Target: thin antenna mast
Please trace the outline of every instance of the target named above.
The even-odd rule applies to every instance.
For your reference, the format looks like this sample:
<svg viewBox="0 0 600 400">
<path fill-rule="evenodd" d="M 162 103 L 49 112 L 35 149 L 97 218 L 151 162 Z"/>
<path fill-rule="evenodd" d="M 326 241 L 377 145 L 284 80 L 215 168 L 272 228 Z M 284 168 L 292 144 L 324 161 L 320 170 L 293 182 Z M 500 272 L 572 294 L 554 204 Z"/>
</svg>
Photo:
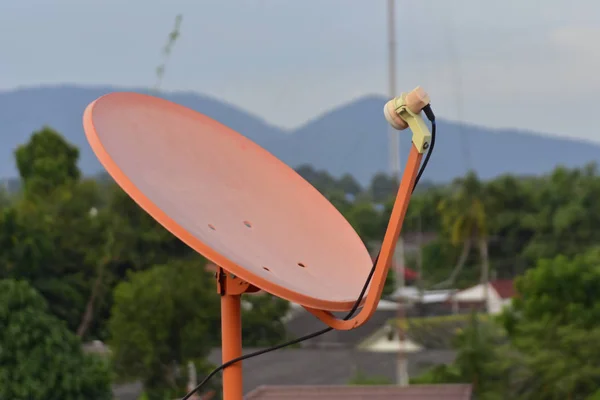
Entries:
<svg viewBox="0 0 600 400">
<path fill-rule="evenodd" d="M 395 73 L 396 65 L 396 51 L 395 28 L 395 0 L 388 0 L 388 9 L 387 11 L 388 17 L 388 73 L 389 78 L 388 85 L 389 95 L 392 98 L 396 96 L 396 77 Z M 391 126 L 388 127 L 389 141 L 389 166 L 393 177 L 396 178 L 400 176 L 399 138 L 398 133 Z"/>
<path fill-rule="evenodd" d="M 389 94 L 390 98 L 396 97 L 396 51 L 395 28 L 395 0 L 388 0 L 387 4 L 388 24 L 389 74 Z M 398 305 L 398 323 L 397 327 L 399 342 L 399 347 L 397 361 L 397 376 L 396 383 L 400 386 L 407 386 L 409 381 L 406 357 L 404 353 L 405 341 L 405 334 L 400 325 L 404 318 L 404 306 L 401 299 Z M 401 179 L 400 172 L 400 150 L 399 135 L 393 128 L 389 127 L 389 135 L 390 167 L 392 175 L 399 183 Z M 397 293 L 402 294 L 405 285 L 404 268 L 404 244 L 402 236 L 400 235 L 394 256 L 394 260 L 396 265 L 396 277 Z"/>
</svg>

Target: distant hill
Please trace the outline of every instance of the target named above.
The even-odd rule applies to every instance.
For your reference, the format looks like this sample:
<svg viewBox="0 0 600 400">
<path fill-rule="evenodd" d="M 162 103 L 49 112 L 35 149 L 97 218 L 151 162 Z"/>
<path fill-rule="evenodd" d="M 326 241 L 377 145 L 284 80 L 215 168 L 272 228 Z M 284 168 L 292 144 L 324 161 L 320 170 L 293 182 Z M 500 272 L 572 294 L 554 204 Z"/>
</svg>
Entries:
<svg viewBox="0 0 600 400">
<path fill-rule="evenodd" d="M 241 109 L 210 97 L 188 92 L 161 93 L 165 98 L 201 112 L 233 128 L 261 145 L 292 167 L 309 164 L 318 169 L 325 169 L 336 177 L 349 172 L 365 185 L 375 173 L 388 170 L 388 146 L 387 125 L 382 112 L 386 98 L 378 96 L 363 97 L 321 115 L 292 131 L 283 130 Z M 523 175 L 547 173 L 558 164 L 573 167 L 600 160 L 600 144 L 508 129 L 498 130 L 440 120 L 438 124 L 438 138 L 435 154 L 424 178 L 436 182 L 445 182 L 465 173 L 467 166 L 461 151 L 461 129 L 468 141 L 473 166 L 482 178 L 490 178 L 506 173 Z M 86 105 L 98 97 L 111 91 L 128 90 L 147 93 L 147 90 L 66 85 L 0 91 L 0 177 L 16 177 L 12 152 L 19 145 L 27 141 L 31 133 L 44 125 L 48 125 L 59 131 L 81 150 L 80 167 L 86 175 L 96 174 L 102 169 L 88 145 L 82 130 L 81 116 Z M 408 133 L 400 133 L 404 160 L 410 139 Z"/>
</svg>

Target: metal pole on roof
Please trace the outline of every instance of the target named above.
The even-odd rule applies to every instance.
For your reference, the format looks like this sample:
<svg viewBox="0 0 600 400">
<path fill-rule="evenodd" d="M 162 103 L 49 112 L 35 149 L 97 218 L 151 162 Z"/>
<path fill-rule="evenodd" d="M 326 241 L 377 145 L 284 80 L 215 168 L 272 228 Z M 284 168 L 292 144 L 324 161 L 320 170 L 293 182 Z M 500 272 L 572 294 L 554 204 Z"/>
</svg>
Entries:
<svg viewBox="0 0 600 400">
<path fill-rule="evenodd" d="M 187 390 L 190 391 L 194 389 L 197 385 L 197 373 L 195 365 L 193 362 L 188 362 L 188 379 Z M 189 399 L 192 400 L 200 400 L 200 396 L 197 392 Z"/>
<path fill-rule="evenodd" d="M 388 0 L 387 5 L 388 28 L 389 70 L 389 95 L 391 99 L 396 96 L 396 51 L 395 28 L 395 0 Z M 404 319 L 404 307 L 401 296 L 398 305 L 397 324 L 399 343 L 396 374 L 396 384 L 400 386 L 407 386 L 409 382 L 408 373 L 407 362 L 404 350 L 405 346 L 405 334 L 400 324 Z M 390 168 L 392 176 L 396 178 L 397 182 L 401 181 L 400 168 L 400 146 L 398 133 L 389 126 L 389 133 Z M 404 269 L 405 265 L 404 248 L 404 242 L 401 235 L 398 241 L 394 258 L 396 266 L 396 275 L 397 293 L 402 294 L 405 283 Z"/>
<path fill-rule="evenodd" d="M 423 283 L 423 237 L 422 220 L 422 216 L 419 212 L 418 219 L 418 225 L 417 248 L 418 246 L 417 255 L 417 271 L 418 275 L 417 280 L 418 283 L 419 305 L 421 312 L 423 309 L 424 292 Z"/>
</svg>

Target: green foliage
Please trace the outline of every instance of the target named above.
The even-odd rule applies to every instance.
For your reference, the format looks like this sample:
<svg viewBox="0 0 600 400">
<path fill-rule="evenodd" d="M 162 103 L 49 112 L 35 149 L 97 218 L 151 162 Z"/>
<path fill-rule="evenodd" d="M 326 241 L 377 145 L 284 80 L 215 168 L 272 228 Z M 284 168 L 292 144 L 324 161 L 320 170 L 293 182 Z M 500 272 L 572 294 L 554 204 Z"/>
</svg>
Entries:
<svg viewBox="0 0 600 400">
<path fill-rule="evenodd" d="M 15 152 L 17 166 L 22 180 L 29 190 L 41 194 L 47 193 L 57 187 L 79 179 L 80 172 L 77 166 L 80 151 L 75 147 L 67 143 L 59 133 L 48 127 L 43 127 L 40 131 L 34 132 L 27 144 L 19 147 Z"/>
<path fill-rule="evenodd" d="M 109 326 L 115 368 L 120 377 L 127 379 L 143 379 L 148 396 L 178 396 L 186 384 L 186 377 L 176 372 L 189 361 L 193 361 L 200 373 L 207 372 L 209 365 L 200 363 L 211 349 L 220 345 L 220 332 L 218 328 L 220 321 L 219 298 L 215 288 L 214 278 L 204 270 L 204 262 L 195 260 L 179 261 L 128 274 L 128 279 L 118 284 L 114 293 L 114 301 Z M 287 336 L 282 320 L 289 307 L 289 303 L 269 295 L 246 296 L 244 300 L 247 306 L 242 312 L 244 344 L 248 346 L 266 346 L 283 341 Z"/>
<path fill-rule="evenodd" d="M 337 184 L 340 190 L 350 195 L 355 196 L 359 195 L 363 189 L 353 176 L 349 175 L 350 174 L 345 174 L 338 180 Z"/>
<path fill-rule="evenodd" d="M 380 221 L 381 215 L 374 207 L 372 203 L 366 202 L 357 202 L 346 212 L 345 216 L 350 223 L 355 229 L 359 235 L 363 240 L 363 242 L 368 243 L 381 237 Z"/>
<path fill-rule="evenodd" d="M 95 356 L 83 354 L 79 339 L 69 331 L 63 322 L 49 313 L 45 300 L 26 281 L 0 280 L 0 399 L 29 400 L 63 400 L 112 399 L 108 364 Z"/>
<path fill-rule="evenodd" d="M 453 338 L 453 345 L 457 350 L 457 357 L 452 365 L 437 365 L 422 375 L 412 379 L 412 383 L 421 384 L 452 383 L 469 383 L 473 385 L 473 390 L 478 399 L 503 399 L 509 383 L 509 372 L 512 365 L 507 357 L 505 359 L 505 337 L 503 331 L 495 324 L 482 319 L 475 314 L 467 315 L 468 323 L 464 328 L 457 331 Z"/>
<path fill-rule="evenodd" d="M 447 349 L 452 346 L 454 336 L 465 329 L 469 326 L 470 318 L 469 314 L 459 314 L 443 316 L 410 318 L 399 322 L 400 327 L 408 333 L 410 337 L 414 338 L 422 345 L 429 349 Z M 480 318 L 486 321 L 486 316 L 481 316 Z"/>
<path fill-rule="evenodd" d="M 396 280 L 395 272 L 394 270 L 390 268 L 385 282 L 382 294 L 382 296 L 388 296 L 392 294 L 395 290 L 397 285 Z"/>
<path fill-rule="evenodd" d="M 242 311 L 242 337 L 244 346 L 267 346 L 280 343 L 289 338 L 282 317 L 287 314 L 291 303 L 268 294 L 258 294 L 260 295 L 246 296 L 244 299 L 245 304 L 250 307 L 244 307 Z"/>
<path fill-rule="evenodd" d="M 499 324 L 483 323 L 473 316 L 469 326 L 456 336 L 454 345 L 458 352 L 456 360 L 451 366 L 437 367 L 414 381 L 422 383 L 467 382 L 474 384 L 478 399 L 497 399 L 512 398 L 524 400 L 590 399 L 598 395 L 598 383 L 600 379 L 600 338 L 599 307 L 596 294 L 600 291 L 600 249 L 591 247 L 585 253 L 572 257 L 558 256 L 552 259 L 541 260 L 521 278 L 517 280 L 518 297 L 513 301 L 513 307 L 505 311 L 498 320 Z"/>
<path fill-rule="evenodd" d="M 114 294 L 114 303 L 109 324 L 111 339 L 110 343 L 117 373 L 122 377 L 143 379 L 147 394 L 152 398 L 163 398 L 167 395 L 175 397 L 185 385 L 184 375 L 178 373 L 180 366 L 186 365 L 188 361 L 202 360 L 219 340 L 218 322 L 219 318 L 219 300 L 214 287 L 214 282 L 198 260 L 188 262 L 179 262 L 154 267 L 149 270 L 131 273 L 128 279 L 117 285 Z"/>
<path fill-rule="evenodd" d="M 5 187 L 0 185 L 0 211 L 11 204 L 11 197 L 8 191 Z"/>
<path fill-rule="evenodd" d="M 334 192 L 344 193 L 348 193 L 338 183 L 335 178 L 325 171 L 315 170 L 312 166 L 308 165 L 302 165 L 296 169 L 296 172 L 306 180 L 312 184 L 317 190 L 324 194 L 328 194 Z"/>
<path fill-rule="evenodd" d="M 120 189 L 109 180 L 82 180 L 76 165 L 79 152 L 51 128 L 44 128 L 16 151 L 17 162 L 24 182 L 21 193 L 1 203 L 0 216 L 0 278 L 25 280 L 43 296 L 51 314 L 64 322 L 69 330 L 82 338 L 109 339 L 109 319 L 134 324 L 138 336 L 142 339 L 137 346 L 125 347 L 127 332 L 113 328 L 117 335 L 111 338 L 117 345 L 121 343 L 116 361 L 121 380 L 130 376 L 143 378 L 153 395 L 174 387 L 169 371 L 178 370 L 178 363 L 193 359 L 200 375 L 209 368 L 204 359 L 207 349 L 219 345 L 219 305 L 213 278 L 202 270 L 205 261 L 143 211 Z M 289 305 L 281 300 L 260 296 L 249 300 L 255 307 L 243 312 L 245 334 L 244 344 L 249 346 L 264 345 L 281 342 L 287 336 L 282 321 Z M 128 288 L 114 291 L 129 308 L 113 306 L 113 290 L 118 282 L 125 280 L 135 271 L 139 271 L 136 282 L 154 282 L 147 287 L 131 285 L 130 292 L 136 290 L 134 298 L 126 298 Z M 177 335 L 154 349 L 150 349 L 149 341 L 157 339 L 156 335 L 167 334 L 155 330 L 156 318 L 175 331 L 184 323 L 182 317 L 195 315 Z M 168 368 L 152 362 L 170 356 Z M 176 378 L 176 387 L 181 389 L 185 373 Z M 182 285 L 183 290 L 175 291 L 176 285 Z M 164 286 L 165 281 L 172 282 L 171 286 Z M 135 316 L 145 316 L 147 320 L 141 320 Z M 139 361 L 144 368 L 137 369 Z"/>
<path fill-rule="evenodd" d="M 524 256 L 533 263 L 542 258 L 552 258 L 560 254 L 570 257 L 580 253 L 582 249 L 596 244 L 600 239 L 600 232 L 595 228 L 600 221 L 600 212 L 596 206 L 598 197 L 600 193 L 600 181 L 596 165 L 591 164 L 581 169 L 568 170 L 561 167 L 556 168 L 545 180 L 544 184 L 536 183 L 532 203 L 536 208 L 524 222 L 526 227 L 532 231 L 532 237 L 524 249 Z"/>
<path fill-rule="evenodd" d="M 457 179 L 454 183 L 451 192 L 439 202 L 438 209 L 441 216 L 443 229 L 448 233 L 451 243 L 455 245 L 460 245 L 467 239 L 472 238 L 487 237 L 488 233 L 488 221 L 486 209 L 486 203 L 484 187 L 477 177 L 474 172 L 470 172 L 465 178 Z"/>
<path fill-rule="evenodd" d="M 456 365 L 439 364 L 431 368 L 424 373 L 416 377 L 410 378 L 410 384 L 430 384 L 453 383 L 466 383 L 464 378 L 461 376 L 461 372 Z"/>
<path fill-rule="evenodd" d="M 102 197 L 96 182 L 87 180 L 77 181 L 79 174 L 75 164 L 78 150 L 65 143 L 59 135 L 48 128 L 33 136 L 31 142 L 19 148 L 17 154 L 24 166 L 20 168 L 26 182 L 24 194 L 0 212 L 0 244 L 4 250 L 0 255 L 0 278 L 26 279 L 48 300 L 51 311 L 66 322 L 73 331 L 79 324 L 89 289 L 88 282 L 94 274 L 96 261 L 90 252 L 102 242 L 102 228 L 89 212 L 95 207 L 102 207 Z M 56 158 L 56 164 L 42 164 L 28 157 Z"/>
<path fill-rule="evenodd" d="M 515 302 L 512 310 L 506 312 L 503 321 L 510 335 L 512 344 L 519 352 L 522 358 L 523 370 L 520 375 L 524 383 L 521 389 L 524 399 L 534 399 L 585 398 L 596 393 L 600 375 L 600 347 L 595 344 L 600 342 L 600 304 L 597 299 L 600 288 L 600 249 L 592 248 L 586 252 L 571 258 L 559 256 L 549 260 L 541 260 L 535 268 L 529 271 L 516 283 L 520 296 Z"/>
<path fill-rule="evenodd" d="M 391 176 L 384 173 L 377 173 L 373 178 L 369 187 L 369 193 L 374 202 L 382 203 L 389 199 L 390 197 L 394 196 L 399 187 L 399 183 L 396 178 Z"/>
<path fill-rule="evenodd" d="M 517 284 L 520 295 L 511 311 L 501 315 L 501 328 L 489 321 L 464 317 L 412 319 L 404 325 L 410 335 L 429 347 L 455 346 L 459 355 L 452 365 L 435 367 L 415 382 L 472 382 L 480 399 L 592 399 L 598 396 L 600 354 L 600 307 L 596 297 L 600 290 L 600 230 L 595 228 L 600 224 L 600 178 L 595 164 L 578 169 L 557 168 L 548 176 L 523 178 L 506 175 L 484 183 L 472 172 L 446 186 L 420 186 L 412 197 L 403 228 L 404 237 L 426 237 L 422 243 L 406 247 L 406 266 L 417 270 L 417 259 L 422 259 L 422 287 L 442 286 L 465 287 L 486 279 L 491 271 L 503 279 L 523 275 Z M 107 369 L 98 360 L 71 354 L 78 338 L 108 340 L 113 346 L 114 364 L 122 379 L 134 377 L 144 380 L 149 399 L 181 396 L 186 378 L 185 362 L 194 361 L 200 376 L 207 372 L 206 354 L 211 347 L 219 345 L 219 303 L 213 279 L 202 270 L 205 261 L 146 213 L 108 178 L 82 179 L 77 164 L 79 151 L 50 128 L 44 127 L 14 153 L 21 178 L 20 193 L 0 192 L 0 279 L 25 281 L 46 305 L 35 308 L 36 326 L 24 312 L 22 322 L 52 333 L 48 348 L 60 353 L 64 349 L 64 371 L 71 371 L 78 356 L 82 370 L 99 369 L 85 378 L 68 378 L 81 387 L 101 387 Z M 379 173 L 364 190 L 349 174 L 339 178 L 305 165 L 297 171 L 327 197 L 347 219 L 370 250 L 377 250 L 388 224 L 398 184 L 394 178 Z M 244 296 L 243 328 L 244 346 L 266 346 L 284 341 L 287 335 L 282 320 L 290 304 L 268 295 Z M 15 368 L 45 368 L 40 361 L 19 358 Z M 392 270 L 383 292 L 387 294 L 395 288 Z M 55 342 L 56 337 L 71 337 L 61 346 Z M 355 380 L 371 381 L 368 376 L 359 374 Z M 2 350 L 14 342 L 0 342 Z M 39 380 L 38 374 L 22 378 Z"/>
<path fill-rule="evenodd" d="M 538 321 L 543 323 L 572 324 L 586 328 L 597 326 L 600 322 L 600 303 L 597 296 L 600 291 L 600 248 L 592 248 L 584 253 L 570 258 L 561 255 L 551 259 L 540 260 L 535 268 L 530 270 L 516 281 L 516 289 L 522 295 L 514 301 L 514 311 L 521 319 L 529 321 Z"/>
</svg>

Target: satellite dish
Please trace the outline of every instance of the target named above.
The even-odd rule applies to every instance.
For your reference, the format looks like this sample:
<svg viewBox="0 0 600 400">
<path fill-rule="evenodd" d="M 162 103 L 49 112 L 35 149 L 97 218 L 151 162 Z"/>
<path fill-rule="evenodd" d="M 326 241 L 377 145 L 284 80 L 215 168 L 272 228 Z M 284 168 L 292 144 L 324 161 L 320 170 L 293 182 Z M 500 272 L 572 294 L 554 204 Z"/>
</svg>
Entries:
<svg viewBox="0 0 600 400">
<path fill-rule="evenodd" d="M 141 207 L 174 235 L 218 266 L 217 287 L 222 299 L 222 349 L 224 362 L 241 357 L 240 295 L 260 289 L 287 300 L 300 304 L 331 327 L 346 330 L 362 325 L 374 311 L 381 295 L 395 246 L 424 151 L 432 137 L 418 113 L 430 102 L 421 88 L 417 90 L 392 100 L 385 106 L 385 116 L 396 129 L 412 128 L 414 145 L 410 154 L 387 231 L 362 310 L 353 318 L 346 321 L 337 319 L 331 312 L 349 310 L 354 306 L 373 267 L 370 255 L 354 229 L 329 201 L 291 168 L 249 139 L 207 116 L 169 101 L 148 95 L 126 92 L 109 93 L 89 104 L 84 113 L 83 124 L 88 141 L 100 162 L 121 188 Z M 223 376 L 224 400 L 241 400 L 243 396 L 241 366 L 240 361 L 226 368 Z"/>
</svg>

